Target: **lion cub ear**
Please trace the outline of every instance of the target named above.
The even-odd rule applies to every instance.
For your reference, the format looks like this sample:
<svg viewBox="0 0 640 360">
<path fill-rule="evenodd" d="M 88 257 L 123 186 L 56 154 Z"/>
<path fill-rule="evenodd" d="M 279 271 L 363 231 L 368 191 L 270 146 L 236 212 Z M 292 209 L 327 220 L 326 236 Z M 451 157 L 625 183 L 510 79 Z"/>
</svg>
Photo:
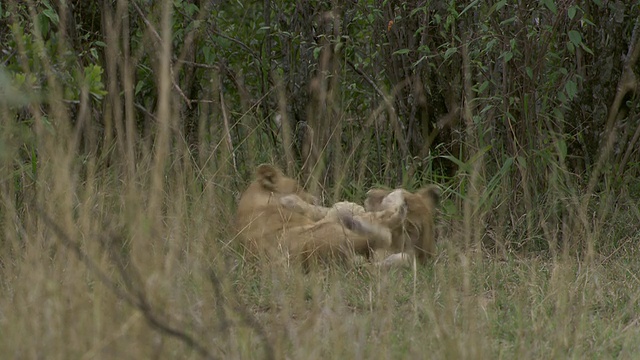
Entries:
<svg viewBox="0 0 640 360">
<path fill-rule="evenodd" d="M 366 211 L 375 211 L 380 210 L 380 208 L 382 201 L 386 196 L 392 192 L 392 190 L 382 189 L 372 189 L 367 192 L 365 201 L 364 202 L 364 207 Z"/>
<path fill-rule="evenodd" d="M 282 172 L 274 166 L 269 164 L 263 164 L 259 165 L 256 171 L 256 176 L 259 181 L 264 188 L 271 191 L 275 191 L 277 187 L 278 179 L 282 176 Z"/>
<path fill-rule="evenodd" d="M 441 190 L 439 186 L 435 185 L 429 185 L 422 188 L 415 193 L 419 195 L 429 203 L 435 208 L 438 204 L 440 200 L 441 194 Z"/>
</svg>

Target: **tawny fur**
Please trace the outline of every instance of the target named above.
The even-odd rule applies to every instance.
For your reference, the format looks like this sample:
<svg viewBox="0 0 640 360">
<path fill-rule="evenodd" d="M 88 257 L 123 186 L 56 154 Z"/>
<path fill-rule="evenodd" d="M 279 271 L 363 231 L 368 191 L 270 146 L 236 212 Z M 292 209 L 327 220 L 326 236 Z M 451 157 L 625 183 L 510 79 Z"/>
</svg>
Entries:
<svg viewBox="0 0 640 360">
<path fill-rule="evenodd" d="M 363 206 L 350 202 L 339 202 L 330 207 L 316 206 L 295 195 L 289 195 L 281 198 L 281 204 L 288 209 L 316 221 L 338 221 L 338 215 L 344 213 L 352 214 L 355 219 L 365 219 L 370 223 L 380 224 L 382 219 L 389 219 L 388 215 L 381 215 L 388 211 L 400 208 L 407 208 L 404 222 L 385 223 L 391 228 L 392 240 L 388 248 L 378 248 L 377 255 L 380 260 L 376 264 L 385 267 L 410 266 L 415 259 L 422 264 L 434 256 L 436 251 L 435 240 L 435 228 L 434 217 L 440 194 L 440 189 L 435 185 L 431 185 L 412 193 L 403 189 L 390 190 L 382 189 L 373 189 L 368 192 Z"/>
<path fill-rule="evenodd" d="M 338 211 L 333 221 L 325 220 L 317 220 L 283 206 L 281 200 L 288 195 L 295 195 L 305 203 L 311 205 L 316 201 L 314 197 L 303 190 L 295 180 L 286 176 L 277 168 L 271 165 L 260 165 L 256 171 L 256 177 L 241 196 L 236 213 L 235 225 L 238 230 L 238 238 L 244 246 L 248 255 L 275 260 L 284 258 L 289 261 L 298 261 L 306 265 L 320 261 L 335 259 L 347 259 L 355 254 L 367 255 L 371 250 L 389 247 L 392 239 L 390 229 L 402 223 L 406 214 L 403 207 L 393 209 L 387 208 L 380 212 L 381 220 L 385 225 L 370 222 L 363 218 L 357 218 L 347 211 Z"/>
<path fill-rule="evenodd" d="M 351 202 L 340 202 L 336 203 L 330 207 L 325 207 L 312 204 L 298 196 L 294 194 L 285 196 L 280 199 L 280 203 L 286 208 L 303 215 L 315 221 L 331 222 L 332 221 L 340 221 L 342 217 L 349 215 L 356 219 L 366 223 L 380 225 L 384 227 L 395 227 L 402 223 L 400 216 L 403 221 L 406 216 L 406 208 L 402 193 L 397 192 L 385 197 L 384 208 L 379 211 L 366 211 L 364 207 L 358 204 Z"/>
<path fill-rule="evenodd" d="M 373 190 L 365 203 L 372 211 L 367 211 L 364 206 L 351 202 L 339 202 L 330 207 L 319 206 L 308 203 L 296 195 L 288 195 L 281 198 L 281 204 L 286 208 L 306 216 L 315 221 L 340 221 L 339 214 L 346 213 L 350 214 L 357 219 L 364 219 L 369 223 L 375 223 L 390 226 L 392 233 L 392 241 L 387 248 L 377 248 L 374 264 L 384 267 L 408 266 L 413 264 L 415 249 L 406 247 L 408 233 L 406 228 L 415 229 L 414 223 L 407 222 L 406 216 L 404 222 L 393 222 L 397 225 L 386 223 L 382 219 L 388 219 L 389 215 L 384 212 L 399 208 L 408 209 L 405 194 L 412 199 L 415 195 L 401 189 L 396 190 Z M 418 206 L 414 205 L 415 212 L 421 210 Z M 428 205 L 435 210 L 435 202 Z M 416 200 L 411 199 L 410 203 Z"/>
<path fill-rule="evenodd" d="M 366 211 L 379 211 L 387 209 L 392 206 L 397 193 L 401 193 L 407 208 L 406 220 L 399 226 L 392 228 L 392 243 L 389 249 L 394 254 L 388 257 L 381 263 L 386 266 L 396 265 L 410 265 L 414 256 L 418 263 L 423 264 L 436 255 L 435 228 L 434 218 L 440 195 L 440 188 L 435 185 L 429 185 L 413 193 L 403 189 L 390 190 L 382 189 L 373 189 L 368 192 L 364 205 Z"/>
</svg>

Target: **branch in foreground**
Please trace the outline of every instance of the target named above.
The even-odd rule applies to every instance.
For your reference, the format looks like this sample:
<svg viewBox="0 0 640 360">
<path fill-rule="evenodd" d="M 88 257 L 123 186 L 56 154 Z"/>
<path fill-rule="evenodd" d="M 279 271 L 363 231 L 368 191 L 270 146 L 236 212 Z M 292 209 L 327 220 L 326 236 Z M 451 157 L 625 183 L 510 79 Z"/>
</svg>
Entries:
<svg viewBox="0 0 640 360">
<path fill-rule="evenodd" d="M 83 250 L 80 244 L 72 239 L 42 208 L 36 206 L 37 213 L 47 227 L 51 229 L 61 243 L 75 254 L 82 263 L 84 263 L 88 270 L 96 275 L 99 281 L 112 291 L 116 297 L 124 301 L 141 312 L 151 327 L 164 334 L 178 339 L 190 348 L 194 350 L 204 358 L 209 359 L 217 359 L 206 347 L 201 344 L 193 337 L 187 333 L 168 324 L 161 320 L 158 315 L 154 313 L 142 288 L 138 289 L 132 289 L 134 285 L 125 269 L 123 261 L 115 261 L 117 267 L 124 281 L 126 287 L 128 291 L 123 290 L 106 274 L 99 267 Z"/>
<path fill-rule="evenodd" d="M 275 353 L 265 330 L 256 318 L 239 305 L 234 306 L 234 311 L 240 315 L 245 325 L 253 329 L 261 339 L 263 343 L 265 354 L 265 359 L 272 360 L 276 359 Z M 222 307 L 223 296 L 222 295 L 222 285 L 214 270 L 210 268 L 209 273 L 209 278 L 213 288 L 216 297 L 219 302 L 219 309 L 220 313 L 224 314 Z M 224 327 L 226 324 L 226 317 L 221 317 L 221 319 L 225 319 Z"/>
</svg>

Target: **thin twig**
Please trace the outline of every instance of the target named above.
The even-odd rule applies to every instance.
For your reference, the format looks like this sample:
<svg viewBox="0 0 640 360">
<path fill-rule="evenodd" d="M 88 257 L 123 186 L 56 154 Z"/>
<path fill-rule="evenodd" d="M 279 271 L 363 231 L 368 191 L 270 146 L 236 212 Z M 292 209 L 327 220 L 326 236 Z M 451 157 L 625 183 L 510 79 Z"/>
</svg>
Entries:
<svg viewBox="0 0 640 360">
<path fill-rule="evenodd" d="M 194 350 L 204 358 L 211 359 L 216 359 L 205 346 L 201 344 L 194 338 L 182 330 L 173 327 L 162 321 L 153 311 L 144 292 L 144 288 L 139 284 L 140 280 L 139 275 L 130 263 L 127 271 L 125 264 L 122 258 L 116 256 L 116 261 L 114 261 L 119 271 L 128 291 L 123 290 L 105 273 L 98 266 L 82 249 L 81 244 L 71 238 L 43 209 L 36 205 L 36 211 L 47 227 L 51 229 L 62 244 L 73 252 L 81 262 L 85 264 L 89 271 L 95 274 L 99 281 L 109 288 L 116 296 L 141 312 L 151 327 L 166 335 L 177 338 L 190 348 Z M 103 241 L 102 244 L 110 244 L 112 241 Z M 133 275 L 137 281 L 131 281 Z M 111 251 L 111 256 L 115 255 L 115 252 Z"/>
<path fill-rule="evenodd" d="M 392 97 L 385 95 L 380 88 L 378 88 L 371 78 L 355 66 L 352 62 L 348 61 L 348 63 L 353 69 L 355 71 L 365 79 L 382 98 L 386 106 L 393 129 L 395 133 L 397 142 L 402 154 L 403 159 L 406 158 L 409 153 L 408 145 L 407 145 L 400 121 L 398 118 L 397 113 L 391 99 L 395 97 L 395 91 Z M 410 83 L 408 78 L 397 85 L 399 89 Z"/>
<path fill-rule="evenodd" d="M 246 325 L 254 330 L 261 339 L 262 339 L 265 353 L 265 359 L 271 360 L 275 359 L 275 352 L 270 342 L 265 330 L 256 318 L 248 312 L 244 308 L 239 305 L 235 305 L 233 308 L 235 312 L 239 314 Z M 209 277 L 215 292 L 217 293 L 221 291 L 221 284 L 214 270 L 210 268 L 209 273 Z"/>
<path fill-rule="evenodd" d="M 228 336 L 228 331 L 230 322 L 226 315 L 224 308 L 224 298 L 221 281 L 218 278 L 213 270 L 209 270 L 209 278 L 212 285 L 216 302 L 216 312 L 218 316 L 220 324 L 220 329 L 222 333 L 226 336 Z"/>
<path fill-rule="evenodd" d="M 98 266 L 82 249 L 79 243 L 72 240 L 56 222 L 42 209 L 36 204 L 35 209 L 39 216 L 43 221 L 45 225 L 51 229 L 61 243 L 67 248 L 72 251 L 81 262 L 85 264 L 89 271 L 95 274 L 99 281 L 109 288 L 119 299 L 123 300 L 133 307 L 139 307 L 138 301 L 134 296 L 124 291 L 105 273 Z"/>
<path fill-rule="evenodd" d="M 615 123 L 617 119 L 620 108 L 627 93 L 636 89 L 638 85 L 638 81 L 633 69 L 634 69 L 640 55 L 640 18 L 638 18 L 635 25 L 627 54 L 624 59 L 623 70 L 617 86 L 616 93 L 613 101 L 610 106 L 605 128 L 605 135 L 602 142 L 600 155 L 594 169 L 591 173 L 583 203 L 583 210 L 585 213 L 590 197 L 599 181 L 599 179 L 602 169 L 607 162 L 615 140 Z"/>
<path fill-rule="evenodd" d="M 152 25 L 147 19 L 139 7 L 136 2 L 132 2 L 134 7 L 145 24 L 146 24 L 150 31 L 155 37 L 157 41 L 162 42 L 162 40 L 159 34 Z M 173 71 L 173 66 L 169 66 L 170 70 L 171 80 L 173 85 L 175 89 L 183 99 L 185 101 L 188 108 L 191 109 L 191 101 L 184 93 L 177 83 Z"/>
<path fill-rule="evenodd" d="M 220 101 L 223 120 L 225 131 L 225 138 L 232 161 L 234 169 L 237 174 L 237 167 L 235 154 L 232 140 L 231 138 L 229 121 L 226 109 L 224 98 L 222 91 L 220 91 Z"/>
<path fill-rule="evenodd" d="M 220 66 L 218 65 L 213 65 L 198 63 L 191 61 L 190 61 L 178 59 L 175 61 L 181 63 L 188 65 L 199 68 L 209 69 L 213 70 L 220 71 Z"/>
<path fill-rule="evenodd" d="M 361 70 L 357 68 L 353 62 L 349 60 L 347 62 L 350 67 L 364 79 L 369 83 L 372 88 L 377 92 L 380 97 L 385 98 L 385 94 L 382 91 L 368 75 Z"/>
</svg>

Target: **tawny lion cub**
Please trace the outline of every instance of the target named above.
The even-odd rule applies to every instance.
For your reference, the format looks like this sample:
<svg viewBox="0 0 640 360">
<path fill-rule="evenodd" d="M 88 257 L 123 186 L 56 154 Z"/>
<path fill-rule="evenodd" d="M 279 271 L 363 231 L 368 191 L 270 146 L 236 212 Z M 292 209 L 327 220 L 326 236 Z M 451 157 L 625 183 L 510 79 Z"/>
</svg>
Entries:
<svg viewBox="0 0 640 360">
<path fill-rule="evenodd" d="M 389 206 L 377 213 L 376 222 L 355 217 L 349 212 L 338 212 L 334 221 L 318 221 L 283 206 L 280 200 L 285 196 L 295 194 L 307 203 L 313 203 L 315 198 L 303 190 L 295 180 L 286 176 L 277 168 L 271 165 L 261 165 L 257 168 L 255 178 L 241 196 L 236 213 L 235 224 L 239 232 L 238 237 L 249 254 L 273 260 L 282 259 L 299 261 L 306 267 L 312 263 L 336 259 L 347 259 L 356 253 L 366 255 L 372 250 L 389 247 L 392 241 L 391 230 L 403 222 L 406 215 L 406 207 L 402 206 L 395 207 Z"/>
<path fill-rule="evenodd" d="M 330 207 L 316 206 L 295 195 L 289 195 L 281 198 L 281 204 L 288 209 L 308 217 L 313 220 L 334 221 L 339 214 L 346 213 L 352 214 L 356 218 L 374 222 L 380 211 L 395 209 L 401 206 L 407 206 L 407 214 L 404 221 L 391 228 L 392 236 L 392 241 L 388 248 L 382 249 L 387 253 L 393 253 L 378 264 L 384 266 L 395 266 L 410 265 L 414 257 L 422 263 L 435 255 L 435 229 L 434 216 L 440 193 L 439 188 L 435 185 L 430 185 L 414 193 L 401 189 L 392 190 L 374 189 L 368 192 L 364 207 L 352 202 L 339 202 Z"/>
<path fill-rule="evenodd" d="M 382 189 L 373 189 L 368 192 L 364 205 L 366 211 L 379 211 L 388 209 L 391 203 L 387 200 L 389 196 L 397 197 L 397 192 L 401 193 L 407 208 L 407 215 L 405 221 L 392 229 L 392 243 L 390 250 L 396 253 L 384 260 L 383 265 L 389 265 L 399 263 L 407 263 L 413 256 L 420 263 L 426 263 L 428 259 L 436 256 L 435 227 L 435 215 L 441 192 L 440 188 L 436 185 L 429 185 L 413 193 L 403 189 L 390 190 Z"/>
</svg>

